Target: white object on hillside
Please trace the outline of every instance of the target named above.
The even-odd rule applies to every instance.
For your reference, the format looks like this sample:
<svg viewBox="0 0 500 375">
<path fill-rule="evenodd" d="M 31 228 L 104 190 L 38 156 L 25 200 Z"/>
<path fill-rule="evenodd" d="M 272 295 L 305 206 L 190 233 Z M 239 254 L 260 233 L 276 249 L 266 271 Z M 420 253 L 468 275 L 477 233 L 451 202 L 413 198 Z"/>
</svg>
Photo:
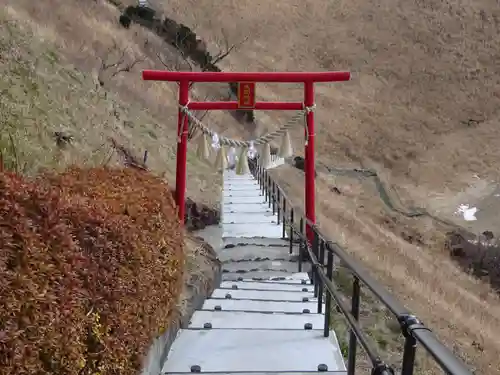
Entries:
<svg viewBox="0 0 500 375">
<path fill-rule="evenodd" d="M 464 220 L 467 221 L 476 221 L 477 219 L 475 216 L 478 210 L 476 207 L 469 207 L 469 205 L 463 204 L 461 205 L 460 205 L 455 213 L 458 214 L 462 214 Z"/>
<path fill-rule="evenodd" d="M 139 3 L 139 7 L 147 7 L 148 5 L 147 0 L 139 0 L 138 3 Z"/>
</svg>

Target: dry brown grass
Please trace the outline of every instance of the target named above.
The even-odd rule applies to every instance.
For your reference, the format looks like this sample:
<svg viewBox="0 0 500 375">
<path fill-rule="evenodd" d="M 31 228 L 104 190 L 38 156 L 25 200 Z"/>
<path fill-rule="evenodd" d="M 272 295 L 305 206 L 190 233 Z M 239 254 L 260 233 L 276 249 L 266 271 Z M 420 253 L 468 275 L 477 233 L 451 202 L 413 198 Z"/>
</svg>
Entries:
<svg viewBox="0 0 500 375">
<path fill-rule="evenodd" d="M 220 28 L 227 29 L 235 40 L 250 34 L 246 49 L 225 59 L 223 68 L 234 70 L 351 70 L 354 76 L 352 82 L 318 87 L 318 156 L 321 161 L 337 164 L 348 161 L 347 151 L 361 159 L 373 159 L 387 166 L 402 180 L 418 184 L 426 191 L 468 180 L 473 172 L 493 178 L 499 176 L 495 163 L 499 155 L 493 139 L 500 139 L 497 124 L 499 69 L 496 59 L 500 46 L 497 38 L 500 10 L 495 0 L 410 2 L 401 0 L 320 2 L 314 1 L 264 2 L 221 0 L 215 8 L 209 0 L 174 1 L 163 2 L 166 13 L 192 25 L 210 40 L 217 38 Z M 259 85 L 259 93 L 265 99 L 294 96 L 300 98 L 301 92 L 282 85 Z M 480 123 L 467 125 L 469 118 Z M 298 130 L 295 134 L 298 141 L 302 135 Z"/>
<path fill-rule="evenodd" d="M 464 273 L 442 248 L 443 239 L 439 234 L 439 228 L 429 219 L 406 219 L 395 215 L 395 221 L 387 220 L 392 215 L 386 211 L 377 194 L 368 193 L 371 187 L 366 183 L 361 190 L 357 180 L 337 179 L 336 185 L 344 194 L 318 203 L 320 226 L 353 255 L 364 263 L 373 275 L 385 285 L 427 325 L 432 328 L 443 341 L 480 373 L 494 374 L 498 373 L 500 342 L 498 335 L 500 324 L 500 300 L 489 286 Z M 300 207 L 299 200 L 303 191 L 303 180 L 302 173 L 286 165 L 274 172 L 278 181 L 294 199 L 296 205 Z M 424 244 L 410 244 L 401 237 L 407 225 L 420 234 Z M 331 184 L 324 177 L 317 179 L 319 196 L 328 196 Z M 365 325 L 371 331 L 385 319 L 385 315 L 373 320 L 368 315 Z M 422 371 L 433 373 L 432 362 L 422 359 L 420 363 Z M 375 335 L 380 336 L 380 329 Z"/>
<path fill-rule="evenodd" d="M 209 0 L 158 1 L 154 4 L 164 9 L 167 15 L 196 28 L 209 42 L 209 49 L 224 27 L 235 41 L 250 35 L 245 50 L 229 56 L 221 66 L 225 70 L 352 70 L 353 82 L 317 87 L 317 138 L 318 160 L 326 164 L 340 165 L 355 162 L 376 163 L 379 171 L 385 170 L 402 195 L 426 206 L 427 198 L 438 194 L 446 201 L 466 184 L 474 173 L 498 181 L 499 171 L 495 163 L 499 158 L 498 95 L 499 7 L 495 0 L 441 1 L 412 2 L 399 0 L 318 2 L 310 0 L 267 2 L 220 0 L 216 5 Z M 69 116 L 88 139 L 96 138 L 86 150 L 87 156 L 99 145 L 102 137 L 95 131 L 117 133 L 135 149 L 155 148 L 151 163 L 171 176 L 172 155 L 164 145 L 173 145 L 175 107 L 167 105 L 174 93 L 163 84 L 143 83 L 129 75 L 109 84 L 110 99 L 99 102 L 92 93 L 93 81 L 89 72 L 95 67 L 95 55 L 111 44 L 111 37 L 148 58 L 143 66 L 155 67 L 153 50 L 163 47 L 154 36 L 136 27 L 127 32 L 116 26 L 117 11 L 104 3 L 51 0 L 43 2 L 3 0 L 7 5 L 1 17 L 19 22 L 15 29 L 22 40 L 29 40 L 29 30 L 35 30 L 44 40 L 32 39 L 21 51 L 33 51 L 38 57 L 51 45 L 62 59 L 55 69 L 38 69 L 37 79 L 53 83 L 46 95 L 65 94 L 52 100 L 58 102 L 71 94 L 70 109 L 79 108 L 79 112 Z M 487 286 L 462 273 L 437 246 L 440 237 L 434 223 L 421 219 L 402 223 L 418 228 L 425 240 L 425 245 L 419 247 L 403 241 L 399 235 L 401 223 L 392 228 L 384 225 L 386 213 L 367 189 L 351 182 L 341 183 L 341 190 L 349 192 L 343 197 L 332 197 L 327 181 L 319 182 L 319 217 L 322 225 L 355 256 L 368 265 L 376 276 L 481 373 L 498 374 L 500 345 L 498 338 L 500 303 Z M 301 98 L 301 89 L 291 85 L 259 85 L 258 92 L 264 100 Z M 104 103 L 119 103 L 126 116 L 142 126 L 127 130 L 115 121 Z M 300 206 L 302 200 L 302 176 L 285 168 L 288 175 L 283 181 Z M 65 88 L 71 80 L 55 72 L 69 66 L 71 71 L 85 72 L 80 90 L 73 94 Z M 206 119 L 233 136 L 242 132 L 227 115 L 217 113 Z M 260 131 L 275 127 L 274 121 L 283 121 L 288 115 L 257 113 Z M 218 197 L 207 182 L 198 189 L 197 183 L 189 189 L 206 197 Z M 293 134 L 297 145 L 302 141 L 302 132 L 298 130 Z M 93 113 L 99 114 L 92 126 L 87 119 Z M 158 139 L 150 140 L 146 133 L 153 129 Z M 142 47 L 145 36 L 150 41 L 151 50 Z M 192 181 L 205 182 L 200 173 Z M 38 148 L 34 155 L 48 157 Z M 32 61 L 31 55 L 23 54 L 24 61 Z M 480 351 L 474 342 L 479 342 L 484 351 Z M 57 115 L 69 119 L 65 111 Z M 196 171 L 206 170 L 196 163 Z"/>
<path fill-rule="evenodd" d="M 117 165 L 120 161 L 107 139 L 111 137 L 140 155 L 148 151 L 148 168 L 172 181 L 175 174 L 176 121 L 176 84 L 143 82 L 139 72 L 146 67 L 162 67 L 156 56 L 156 51 L 162 51 L 167 58 L 173 53 L 158 37 L 140 28 L 125 31 L 117 22 L 119 11 L 105 1 L 89 2 L 51 0 L 47 2 L 15 1 L 2 1 L 0 39 L 0 89 L 2 93 L 0 124 L 0 146 L 7 162 L 28 174 L 35 174 L 43 167 L 62 169 L 69 164 L 90 165 Z M 189 195 L 212 205 L 217 199 L 220 183 L 213 169 L 196 158 L 192 147 L 188 155 Z M 104 87 L 96 89 L 96 81 L 100 60 L 115 41 L 119 49 L 126 49 L 127 62 L 139 57 L 146 59 L 129 73 L 122 73 L 113 78 L 104 75 Z M 73 136 L 73 145 L 61 151 L 56 145 L 53 136 L 53 131 L 63 131 Z M 12 152 L 12 139 L 15 145 L 15 153 Z"/>
</svg>

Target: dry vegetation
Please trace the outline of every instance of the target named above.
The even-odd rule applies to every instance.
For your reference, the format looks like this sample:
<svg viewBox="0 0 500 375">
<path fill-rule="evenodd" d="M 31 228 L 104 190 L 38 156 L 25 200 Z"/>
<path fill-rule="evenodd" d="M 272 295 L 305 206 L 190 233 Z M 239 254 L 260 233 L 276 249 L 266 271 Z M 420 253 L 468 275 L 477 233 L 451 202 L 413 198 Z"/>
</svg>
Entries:
<svg viewBox="0 0 500 375">
<path fill-rule="evenodd" d="M 110 137 L 142 158 L 143 152 L 148 151 L 148 168 L 172 181 L 175 169 L 176 125 L 176 85 L 143 83 L 139 72 L 146 67 L 162 68 L 156 54 L 160 50 L 166 58 L 173 58 L 173 51 L 154 35 L 140 28 L 125 30 L 118 24 L 119 10 L 105 1 L 58 1 L 33 2 L 27 1 L 3 1 L 0 13 L 0 91 L 2 96 L 0 116 L 0 147 L 6 167 L 31 175 L 36 174 L 41 168 L 62 169 L 71 164 L 90 166 L 101 165 L 122 165 L 119 155 L 113 148 Z M 192 148 L 188 156 L 188 195 L 205 203 L 214 204 L 212 197 L 217 196 L 220 184 L 213 168 L 196 159 Z M 71 143 L 62 149 L 55 136 L 56 131 L 72 137 Z"/>
<path fill-rule="evenodd" d="M 171 17 L 189 25 L 206 38 L 210 51 L 223 29 L 236 41 L 250 35 L 244 49 L 229 56 L 221 63 L 222 70 L 352 70 L 353 82 L 317 87 L 317 151 L 319 162 L 329 165 L 374 166 L 403 197 L 429 209 L 449 205 L 460 189 L 465 188 L 473 175 L 498 182 L 499 138 L 499 46 L 500 8 L 495 0 L 407 1 L 398 0 L 317 2 L 312 0 L 267 2 L 219 0 L 216 7 L 208 0 L 151 1 Z M 150 150 L 150 164 L 154 170 L 172 176 L 175 114 L 173 85 L 140 82 L 138 69 L 148 67 L 160 67 L 155 52 L 169 50 L 155 36 L 136 26 L 126 31 L 117 25 L 118 11 L 106 2 L 3 0 L 0 61 L 2 100 L 2 109 L 0 145 L 9 149 L 12 137 L 17 143 L 17 158 L 25 157 L 28 172 L 43 166 L 59 166 L 73 160 L 96 164 L 108 159 L 102 145 L 110 134 L 139 152 Z M 487 285 L 463 273 L 442 249 L 442 228 L 429 219 L 408 219 L 388 215 L 366 182 L 320 175 L 318 184 L 320 224 L 364 264 L 451 347 L 480 373 L 499 374 L 500 301 Z M 99 59 L 114 42 L 127 50 L 127 61 L 144 58 L 135 71 L 107 78 L 104 86 L 95 90 Z M 190 156 L 190 192 L 209 200 L 218 198 L 207 168 Z M 259 85 L 258 93 L 266 100 L 301 98 L 301 89 L 291 85 Z M 302 206 L 302 174 L 285 166 L 277 175 L 293 196 L 297 206 Z M 68 153 L 54 148 L 51 134 L 61 125 L 69 127 L 77 145 Z M 241 130 L 226 114 L 211 114 L 204 120 L 231 136 L 241 135 Z M 283 122 L 287 114 L 256 113 L 260 131 L 275 128 L 275 121 Z M 415 232 L 422 241 L 410 243 L 402 238 L 405 231 Z M 337 185 L 343 194 L 332 196 L 331 184 Z M 293 133 L 297 145 L 302 141 L 302 131 Z M 373 326 L 384 324 L 382 320 L 367 322 Z M 10 133 L 3 130 L 7 123 Z"/>
<path fill-rule="evenodd" d="M 317 89 L 318 108 L 317 155 L 321 163 L 337 166 L 375 167 L 398 191 L 404 201 L 412 200 L 419 206 L 426 206 L 431 212 L 435 208 L 429 199 L 438 196 L 440 205 L 452 205 L 451 200 L 476 174 L 485 180 L 498 180 L 499 102 L 499 46 L 500 8 L 494 0 L 460 1 L 402 1 L 398 0 L 317 2 L 313 1 L 261 2 L 220 0 L 216 8 L 208 0 L 174 1 L 162 4 L 167 13 L 190 25 L 197 25 L 197 29 L 209 42 L 215 40 L 219 27 L 225 27 L 235 39 L 250 34 L 245 50 L 229 56 L 220 67 L 226 70 L 350 70 L 355 74 L 351 83 L 322 85 Z M 500 302 L 488 286 L 461 271 L 443 250 L 442 227 L 428 219 L 389 218 L 370 184 L 350 179 L 332 181 L 331 176 L 321 176 L 319 184 L 319 219 L 322 226 L 359 259 L 386 285 L 479 373 L 498 374 L 500 343 L 498 338 Z M 267 100 L 302 96 L 300 89 L 286 85 L 259 85 L 258 93 Z M 279 174 L 300 207 L 303 194 L 301 173 L 285 168 Z M 283 121 L 285 114 L 257 114 L 262 130 L 273 127 L 271 120 Z M 415 230 L 422 238 L 422 243 L 408 243 L 401 234 L 406 230 Z M 332 196 L 330 189 L 336 183 L 345 194 Z M 295 134 L 296 145 L 303 140 L 299 129 Z"/>
<path fill-rule="evenodd" d="M 373 186 L 348 178 L 336 180 L 335 184 L 343 194 L 336 195 L 335 199 L 323 200 L 318 205 L 320 226 L 329 233 L 352 254 L 363 262 L 371 272 L 420 318 L 451 348 L 476 370 L 480 373 L 498 374 L 498 353 L 500 346 L 498 331 L 500 324 L 500 300 L 488 285 L 463 272 L 442 247 L 444 239 L 440 227 L 430 219 L 409 219 L 389 213 L 375 194 L 370 194 Z M 366 299 L 362 322 L 377 342 L 384 342 L 379 346 L 382 351 L 397 353 L 401 347 L 394 333 L 394 324 L 389 321 L 388 316 L 378 303 L 367 303 L 375 299 Z M 275 172 L 278 181 L 293 197 L 299 197 L 301 193 L 302 173 L 287 166 Z M 320 196 L 330 194 L 331 181 L 321 176 L 318 180 L 318 191 Z M 432 361 L 424 357 L 419 362 L 421 371 L 433 373 Z M 405 234 L 410 233 L 420 239 L 412 243 L 403 239 Z M 397 361 L 398 356 L 390 354 L 389 359 Z M 344 281 L 344 291 L 349 289 Z M 297 198 L 295 206 L 300 206 Z"/>
<path fill-rule="evenodd" d="M 141 369 L 142 356 L 146 354 L 153 338 L 163 333 L 172 318 L 182 285 L 184 257 L 183 237 L 176 215 L 176 207 L 168 186 L 158 178 L 146 172 L 130 168 L 122 170 L 101 168 L 87 169 L 72 168 L 61 174 L 45 174 L 33 180 L 23 179 L 11 173 L 0 173 L 0 289 L 0 374 L 17 374 L 55 373 L 60 374 L 135 374 Z"/>
</svg>

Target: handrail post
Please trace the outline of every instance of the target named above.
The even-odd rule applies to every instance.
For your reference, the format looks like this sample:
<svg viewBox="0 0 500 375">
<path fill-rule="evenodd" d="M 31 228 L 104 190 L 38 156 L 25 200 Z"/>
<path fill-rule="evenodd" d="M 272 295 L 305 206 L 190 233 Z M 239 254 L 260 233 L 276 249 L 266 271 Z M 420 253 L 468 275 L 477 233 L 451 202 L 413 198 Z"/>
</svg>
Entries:
<svg viewBox="0 0 500 375">
<path fill-rule="evenodd" d="M 421 324 L 419 320 L 415 316 L 411 315 L 404 315 L 398 318 L 398 319 L 402 329 L 402 332 L 405 338 L 402 366 L 401 375 L 413 375 L 415 362 L 417 342 L 414 336 L 409 331 L 409 327 L 416 324 Z"/>
<path fill-rule="evenodd" d="M 272 198 L 271 194 L 271 182 L 269 174 L 267 174 L 267 182 L 268 198 L 268 208 L 271 208 L 271 202 Z"/>
<path fill-rule="evenodd" d="M 277 222 L 278 226 L 280 224 L 281 216 L 280 208 L 281 204 L 281 200 L 280 189 L 278 188 L 276 188 L 276 192 L 277 198 L 276 197 L 277 203 Z"/>
<path fill-rule="evenodd" d="M 318 300 L 317 309 L 318 313 L 322 313 L 323 303 L 324 284 L 319 275 L 317 276 L 318 282 L 318 292 L 317 296 Z M 323 239 L 319 239 L 319 245 L 318 253 L 323 254 L 324 254 L 324 243 Z M 323 260 L 322 260 L 317 267 L 317 272 L 319 272 L 318 268 L 322 268 L 320 269 L 323 270 Z M 318 235 L 315 236 L 319 237 Z"/>
<path fill-rule="evenodd" d="M 265 177 L 265 170 L 262 166 L 261 168 L 261 172 L 260 187 L 262 194 L 265 195 L 264 183 Z M 267 195 L 266 196 L 267 198 Z"/>
<path fill-rule="evenodd" d="M 282 199 L 283 204 L 282 213 L 282 237 L 285 238 L 286 238 L 286 224 L 288 220 L 286 218 L 286 209 L 287 211 L 286 199 L 284 195 Z"/>
<path fill-rule="evenodd" d="M 312 277 L 314 286 L 314 297 L 320 298 L 318 297 L 319 289 L 319 284 L 322 284 L 318 273 L 318 269 L 317 267 L 313 265 L 312 273 Z M 317 231 L 314 227 L 310 229 L 314 231 L 313 232 L 312 251 L 317 260 L 318 257 L 319 249 L 319 236 Z M 307 233 L 307 229 L 306 228 L 306 233 Z"/>
<path fill-rule="evenodd" d="M 325 313 L 324 328 L 324 337 L 328 337 L 330 330 L 331 313 L 332 307 L 332 297 L 330 293 L 326 293 L 325 300 L 326 298 L 325 305 Z M 333 254 L 331 250 L 327 251 L 327 274 L 328 280 L 332 281 L 333 273 Z"/>
<path fill-rule="evenodd" d="M 264 194 L 265 180 L 266 172 L 265 168 L 262 167 L 262 171 L 261 182 L 260 181 L 261 185 L 262 191 Z"/>
<path fill-rule="evenodd" d="M 293 247 L 294 229 L 294 210 L 292 206 L 290 209 L 290 241 L 289 254 L 292 254 L 293 252 Z"/>
<path fill-rule="evenodd" d="M 354 375 L 355 373 L 356 360 L 357 342 L 357 338 L 353 330 L 351 328 L 350 333 L 349 345 L 348 356 L 348 362 L 347 375 Z M 355 276 L 353 276 L 352 296 L 351 305 L 351 313 L 355 320 L 359 322 L 360 291 L 360 284 L 359 279 Z"/>
<path fill-rule="evenodd" d="M 319 268 L 320 266 L 323 271 L 324 261 L 325 244 L 324 239 L 320 238 L 319 243 L 319 247 L 318 251 L 319 255 L 318 261 L 319 259 Z M 318 297 L 318 313 L 322 313 L 324 287 L 323 282 L 320 282 L 317 299 Z M 318 281 L 320 281 L 320 279 L 318 276 Z"/>
<path fill-rule="evenodd" d="M 268 181 L 267 177 L 267 173 L 264 173 L 262 184 L 262 190 L 265 196 L 265 202 L 268 202 L 269 198 L 269 193 L 267 187 Z"/>
<path fill-rule="evenodd" d="M 325 243 L 323 239 L 320 243 L 319 252 L 319 256 L 318 260 L 322 267 L 323 266 L 325 265 Z"/>
<path fill-rule="evenodd" d="M 298 268 L 298 272 L 302 272 L 302 263 L 304 250 L 303 246 L 304 247 L 305 240 L 304 239 L 304 221 L 303 217 L 301 217 L 300 222 L 300 234 L 299 253 Z"/>
<path fill-rule="evenodd" d="M 275 186 L 275 184 L 274 180 L 271 180 L 271 191 L 272 209 L 273 215 L 275 214 L 276 204 Z"/>
</svg>

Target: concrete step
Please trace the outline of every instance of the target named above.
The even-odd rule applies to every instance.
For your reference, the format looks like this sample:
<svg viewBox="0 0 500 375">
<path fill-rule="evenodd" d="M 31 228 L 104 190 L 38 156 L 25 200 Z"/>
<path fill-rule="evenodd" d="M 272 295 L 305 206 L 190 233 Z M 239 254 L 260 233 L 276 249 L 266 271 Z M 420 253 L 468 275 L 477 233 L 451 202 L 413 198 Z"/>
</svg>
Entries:
<svg viewBox="0 0 500 375">
<path fill-rule="evenodd" d="M 251 183 L 258 184 L 257 180 L 252 177 L 246 177 L 244 178 L 226 178 L 223 180 L 224 184 L 247 184 Z"/>
<path fill-rule="evenodd" d="M 298 246 L 292 247 L 292 254 L 289 254 L 289 246 L 266 247 L 253 245 L 247 246 L 239 246 L 231 248 L 224 248 L 218 251 L 218 258 L 223 262 L 227 262 L 231 261 L 235 262 L 257 260 L 279 260 L 283 261 L 287 260 L 296 261 L 298 256 Z"/>
<path fill-rule="evenodd" d="M 247 300 L 225 299 L 207 299 L 204 303 L 202 310 L 209 310 L 234 311 L 261 312 L 286 313 L 293 313 L 297 314 L 306 313 L 317 313 L 317 301 L 298 302 L 282 301 L 267 301 Z"/>
<path fill-rule="evenodd" d="M 232 169 L 233 170 L 229 169 L 224 171 L 224 179 L 229 178 L 253 178 L 253 176 L 250 172 L 245 174 L 238 174 L 237 175 L 236 170 Z"/>
<path fill-rule="evenodd" d="M 242 174 L 244 175 L 238 174 L 237 175 L 236 170 L 232 170 L 228 169 L 230 170 L 225 170 L 223 175 L 224 179 L 231 178 L 237 178 L 235 179 L 244 178 L 253 178 L 253 175 L 250 173 Z"/>
<path fill-rule="evenodd" d="M 220 289 L 235 290 L 233 289 L 246 290 L 271 290 L 278 291 L 301 292 L 308 291 L 313 292 L 314 288 L 312 284 L 291 283 L 281 282 L 268 282 L 246 281 L 223 281 L 220 285 Z"/>
<path fill-rule="evenodd" d="M 229 263 L 227 262 L 222 265 L 222 273 L 240 273 L 244 278 L 246 273 L 263 271 L 270 272 L 270 271 L 283 272 L 291 274 L 298 271 L 298 262 L 294 261 L 284 260 L 286 261 L 272 260 L 264 260 L 260 261 L 247 261 L 233 262 Z M 305 271 L 309 271 L 307 268 Z"/>
<path fill-rule="evenodd" d="M 261 277 L 260 278 L 251 276 L 249 275 L 255 274 L 262 275 L 268 273 L 264 272 L 251 272 L 244 275 L 245 276 L 236 274 L 236 278 L 225 278 L 225 276 L 233 276 L 234 274 L 227 273 L 222 275 L 222 281 L 233 281 L 256 282 L 254 281 L 263 282 L 272 282 L 292 284 L 297 284 L 306 285 L 311 284 L 310 277 L 307 272 L 300 272 L 292 274 L 275 272 L 276 273 L 269 272 L 269 277 L 265 278 Z"/>
<path fill-rule="evenodd" d="M 275 280 L 278 281 L 283 280 L 291 274 L 287 272 L 267 271 L 255 271 L 247 272 L 243 274 L 237 273 L 222 273 L 222 281 L 239 281 L 243 277 L 248 280 L 261 281 Z"/>
<path fill-rule="evenodd" d="M 241 330 L 237 329 L 201 330 L 181 329 L 170 350 L 168 360 L 164 366 L 162 372 L 189 372 L 193 365 L 200 366 L 202 372 L 258 372 L 317 371 L 318 365 L 323 364 L 327 365 L 329 371 L 345 369 L 334 333 L 330 338 L 324 338 L 322 331 L 312 330 Z"/>
<path fill-rule="evenodd" d="M 263 204 L 264 203 L 257 203 L 251 204 L 247 203 L 239 204 L 223 204 L 222 207 L 223 213 L 257 213 L 272 212 L 272 207 L 269 207 L 267 203 Z"/>
<path fill-rule="evenodd" d="M 250 235 L 257 237 L 274 238 L 282 238 L 283 233 L 282 226 L 272 223 L 265 224 L 259 223 L 244 223 L 240 222 L 235 224 L 227 223 L 223 224 L 223 237 L 247 237 Z"/>
<path fill-rule="evenodd" d="M 268 215 L 260 213 L 259 215 L 239 214 L 231 214 L 233 215 L 230 219 L 224 214 L 222 218 L 222 225 L 227 224 L 249 223 L 250 224 L 273 224 L 277 225 L 277 215 Z"/>
<path fill-rule="evenodd" d="M 244 217 L 247 222 L 258 222 L 264 218 L 268 219 L 277 220 L 277 215 L 272 213 L 272 209 L 266 210 L 262 212 L 244 212 L 246 213 L 229 212 L 223 213 L 222 218 L 221 217 L 222 222 L 234 222 L 240 220 Z"/>
<path fill-rule="evenodd" d="M 223 242 L 225 248 L 233 247 L 238 246 L 248 246 L 252 245 L 259 246 L 278 246 L 289 247 L 289 241 L 285 239 L 266 238 L 254 236 L 250 237 L 240 237 L 236 238 L 226 237 Z"/>
<path fill-rule="evenodd" d="M 210 298 L 215 299 L 223 299 L 252 300 L 279 301 L 299 302 L 316 301 L 313 291 L 300 292 L 294 291 L 270 290 L 265 290 L 263 291 L 259 290 L 237 289 L 233 290 L 221 289 L 215 289 Z"/>
<path fill-rule="evenodd" d="M 239 197 L 224 198 L 223 200 L 223 205 L 239 204 L 239 205 L 247 203 L 262 204 L 266 202 L 265 198 L 261 195 L 256 195 L 258 196 L 248 196 L 244 197 L 238 196 Z"/>
<path fill-rule="evenodd" d="M 251 188 L 253 189 L 239 190 L 235 190 L 225 189 L 223 193 L 224 193 L 224 199 L 226 199 L 229 197 L 240 198 L 249 197 L 253 197 L 257 196 L 261 197 L 265 197 L 264 195 L 258 187 L 257 189 Z"/>
<path fill-rule="evenodd" d="M 248 185 L 252 185 L 251 183 L 238 184 L 238 182 L 232 181 L 230 182 L 226 181 L 225 184 L 226 185 L 231 187 L 227 188 L 231 191 L 238 191 L 242 189 L 247 189 L 248 187 Z M 259 186 L 260 186 L 260 182 L 259 184 L 256 180 L 252 180 L 253 185 Z"/>
<path fill-rule="evenodd" d="M 223 185 L 223 191 L 236 191 L 243 190 L 247 191 L 251 190 L 255 191 L 259 191 L 260 187 L 261 189 L 260 184 L 255 181 L 243 181 L 239 182 L 224 182 Z"/>
<path fill-rule="evenodd" d="M 244 182 L 242 183 L 224 183 L 223 186 L 223 191 L 226 192 L 230 192 L 249 191 L 259 191 L 260 187 L 260 185 L 256 182 Z"/>
<path fill-rule="evenodd" d="M 239 372 L 238 375 L 318 375 L 318 371 L 311 371 L 307 372 L 250 372 L 252 373 L 246 372 Z M 345 375 L 348 373 L 345 371 L 328 371 L 324 372 L 321 372 L 321 375 Z M 234 375 L 234 373 L 224 372 L 204 372 L 204 374 L 211 375 Z M 168 372 L 168 375 L 177 375 L 186 374 L 185 372 Z M 167 374 L 165 371 L 160 374 Z"/>
<path fill-rule="evenodd" d="M 211 329 L 289 329 L 302 330 L 306 327 L 309 329 L 323 329 L 325 316 L 322 314 L 289 314 L 279 313 L 271 314 L 267 313 L 218 311 L 196 311 L 192 317 L 188 327 L 194 329 L 205 329 L 209 323 Z"/>
<path fill-rule="evenodd" d="M 243 175 L 239 175 L 233 174 L 235 175 L 224 175 L 223 181 L 225 182 L 230 181 L 256 181 L 256 179 L 250 174 Z"/>
</svg>

